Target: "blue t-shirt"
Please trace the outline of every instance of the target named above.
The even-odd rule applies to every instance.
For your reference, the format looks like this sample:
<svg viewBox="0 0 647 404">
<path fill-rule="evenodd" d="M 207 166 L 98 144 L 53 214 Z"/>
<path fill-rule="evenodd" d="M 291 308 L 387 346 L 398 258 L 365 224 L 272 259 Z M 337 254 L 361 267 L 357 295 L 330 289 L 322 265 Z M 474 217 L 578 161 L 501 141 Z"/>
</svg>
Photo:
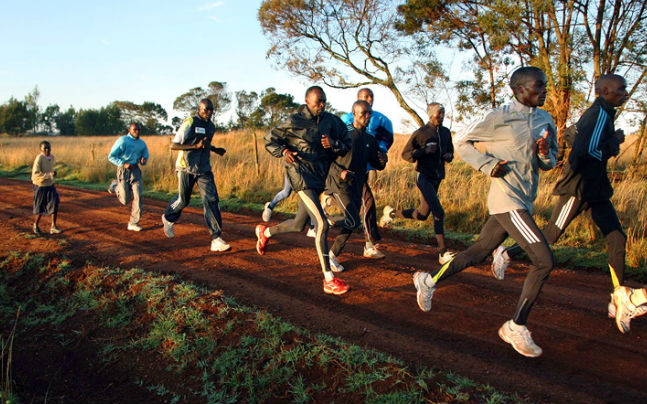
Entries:
<svg viewBox="0 0 647 404">
<path fill-rule="evenodd" d="M 133 164 L 141 164 L 140 161 L 142 157 L 148 160 L 149 154 L 146 144 L 141 138 L 134 138 L 132 135 L 128 134 L 120 137 L 114 144 L 109 154 L 108 159 L 111 163 L 117 166 L 122 166 L 126 163 Z"/>
</svg>

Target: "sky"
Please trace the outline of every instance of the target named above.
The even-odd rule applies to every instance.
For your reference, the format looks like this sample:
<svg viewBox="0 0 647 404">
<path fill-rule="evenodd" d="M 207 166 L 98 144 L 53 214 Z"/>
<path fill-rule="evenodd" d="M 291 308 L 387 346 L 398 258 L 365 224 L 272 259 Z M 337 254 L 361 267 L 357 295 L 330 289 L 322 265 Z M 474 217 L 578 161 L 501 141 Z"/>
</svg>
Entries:
<svg viewBox="0 0 647 404">
<path fill-rule="evenodd" d="M 192 0 L 178 1 L 156 0 L 68 1 L 22 1 L 0 0 L 0 103 L 5 103 L 11 96 L 21 100 L 37 86 L 40 92 L 39 104 L 42 108 L 55 103 L 65 110 L 70 105 L 78 109 L 103 107 L 116 100 L 139 103 L 150 101 L 161 104 L 169 114 L 169 118 L 183 115 L 171 109 L 176 97 L 195 87 L 206 87 L 210 81 L 226 82 L 230 91 L 246 90 L 259 92 L 269 87 L 275 87 L 278 93 L 291 93 L 297 102 L 302 103 L 305 89 L 312 84 L 277 68 L 276 63 L 265 58 L 269 45 L 257 20 L 257 10 L 262 0 Z M 400 122 L 408 117 L 397 104 L 391 93 L 378 87 L 372 87 L 375 93 L 374 108 L 390 117 L 396 132 L 411 131 Z M 330 102 L 336 110 L 348 111 L 356 96 L 356 89 L 337 90 L 324 87 Z"/>
</svg>

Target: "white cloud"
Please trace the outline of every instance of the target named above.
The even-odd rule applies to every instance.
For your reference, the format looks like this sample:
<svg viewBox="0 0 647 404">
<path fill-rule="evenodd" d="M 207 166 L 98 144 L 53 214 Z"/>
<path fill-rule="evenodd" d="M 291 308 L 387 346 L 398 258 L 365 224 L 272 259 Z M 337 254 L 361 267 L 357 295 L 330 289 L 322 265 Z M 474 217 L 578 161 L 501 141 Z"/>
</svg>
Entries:
<svg viewBox="0 0 647 404">
<path fill-rule="evenodd" d="M 215 16 L 209 16 L 208 18 L 216 22 L 221 22 L 220 18 L 219 17 L 214 15 Z"/>
<path fill-rule="evenodd" d="M 224 3 L 224 1 L 217 1 L 215 2 L 206 4 L 202 6 L 197 10 L 199 11 L 203 11 L 210 10 L 214 8 L 222 6 Z"/>
</svg>

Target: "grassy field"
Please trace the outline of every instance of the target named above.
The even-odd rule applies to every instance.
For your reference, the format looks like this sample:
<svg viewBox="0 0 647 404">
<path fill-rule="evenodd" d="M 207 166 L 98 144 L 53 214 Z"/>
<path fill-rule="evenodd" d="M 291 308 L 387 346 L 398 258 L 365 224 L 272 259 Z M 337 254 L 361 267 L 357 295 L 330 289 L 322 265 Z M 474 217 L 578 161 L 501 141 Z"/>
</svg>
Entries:
<svg viewBox="0 0 647 404">
<path fill-rule="evenodd" d="M 259 208 L 281 188 L 283 183 L 283 169 L 280 162 L 264 150 L 261 132 L 255 133 L 259 152 L 258 167 L 255 161 L 254 138 L 251 132 L 239 131 L 215 136 L 213 143 L 228 150 L 224 157 L 212 155 L 213 169 L 221 198 L 225 201 L 232 200 Z M 439 195 L 446 213 L 446 229 L 448 236 L 470 241 L 479 231 L 487 215 L 486 201 L 489 179 L 458 159 L 447 167 L 447 177 L 441 185 Z M 48 139 L 52 144 L 52 151 L 58 162 L 59 180 L 76 181 L 106 185 L 114 176 L 115 168 L 107 160 L 107 155 L 117 136 L 103 137 L 57 137 Z M 644 177 L 637 178 L 624 175 L 622 160 L 616 166 L 613 201 L 627 234 L 627 265 L 643 274 L 647 264 L 647 182 Z M 408 137 L 404 135 L 396 135 L 394 144 L 389 153 L 390 160 L 385 170 L 379 174 L 373 188 L 379 209 L 388 204 L 397 207 L 412 207 L 418 204 L 418 192 L 415 186 L 413 165 L 403 160 L 400 155 Z M 555 248 L 559 263 L 575 266 L 595 266 L 604 269 L 606 244 L 602 235 L 587 214 L 583 214 L 570 226 Z M 143 170 L 145 188 L 155 193 L 174 194 L 177 184 L 174 168 L 175 153 L 169 151 L 170 138 L 165 136 L 144 137 L 151 155 L 150 162 Z M 6 138 L 0 138 L 0 170 L 27 174 L 38 151 L 39 138 Z M 534 214 L 541 227 L 549 218 L 554 202 L 551 192 L 561 170 L 543 173 Z M 433 244 L 433 223 L 428 222 L 396 221 L 393 228 L 406 230 L 410 234 L 421 235 Z M 277 211 L 294 212 L 297 200 L 293 196 L 278 206 Z"/>
</svg>

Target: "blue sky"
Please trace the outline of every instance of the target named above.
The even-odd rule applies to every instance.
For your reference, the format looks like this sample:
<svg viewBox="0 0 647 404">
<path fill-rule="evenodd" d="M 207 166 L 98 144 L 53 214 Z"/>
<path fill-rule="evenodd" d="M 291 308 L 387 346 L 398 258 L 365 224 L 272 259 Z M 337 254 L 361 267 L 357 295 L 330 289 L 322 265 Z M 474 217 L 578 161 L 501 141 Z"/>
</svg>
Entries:
<svg viewBox="0 0 647 404">
<path fill-rule="evenodd" d="M 261 0 L 183 1 L 150 0 L 78 1 L 3 1 L 0 28 L 0 104 L 12 97 L 21 99 L 37 85 L 41 94 L 39 102 L 41 107 L 56 103 L 62 108 L 98 108 L 118 99 L 136 102 L 153 101 L 165 107 L 171 117 L 179 114 L 172 111 L 173 99 L 193 87 L 205 87 L 212 80 L 227 82 L 230 91 L 260 91 L 271 86 L 280 92 L 293 94 L 297 102 L 302 102 L 304 89 L 311 84 L 286 72 L 277 70 L 272 61 L 265 58 L 268 45 L 256 17 Z M 389 115 L 398 131 L 402 118 L 406 118 L 389 92 L 375 87 L 376 97 L 374 108 Z M 340 90 L 326 89 L 327 95 L 333 106 L 340 110 L 348 110 L 355 98 L 356 90 Z"/>
</svg>

